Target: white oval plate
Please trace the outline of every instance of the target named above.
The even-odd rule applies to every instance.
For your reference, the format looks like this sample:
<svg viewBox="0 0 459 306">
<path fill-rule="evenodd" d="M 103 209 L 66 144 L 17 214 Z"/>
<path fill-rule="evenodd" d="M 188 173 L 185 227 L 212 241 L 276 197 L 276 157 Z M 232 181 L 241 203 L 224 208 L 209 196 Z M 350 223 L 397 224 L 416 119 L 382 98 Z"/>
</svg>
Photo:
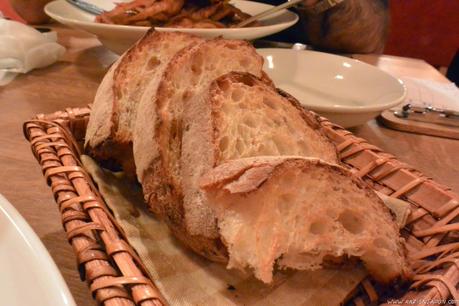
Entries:
<svg viewBox="0 0 459 306">
<path fill-rule="evenodd" d="M 38 237 L 28 224 L 11 204 L 0 194 L 0 289 L 1 305 L 16 306 L 34 305 L 39 306 L 57 305 L 68 306 L 72 306 L 76 305 L 69 291 L 67 286 L 54 262 Z"/>
<path fill-rule="evenodd" d="M 104 45 L 116 53 L 121 54 L 126 50 L 147 31 L 149 27 L 116 25 L 97 23 L 94 20 L 95 16 L 85 12 L 68 3 L 66 0 L 56 0 L 45 5 L 45 13 L 60 23 L 95 34 Z M 158 27 L 154 28 L 159 31 L 179 31 L 197 35 L 207 38 L 221 36 L 228 39 L 243 39 L 250 40 L 273 34 L 283 30 L 295 24 L 298 20 L 298 16 L 292 12 L 287 10 L 283 10 L 261 20 L 263 25 L 258 27 L 236 28 L 210 29 L 164 28 Z M 254 15 L 272 7 L 271 5 L 249 1 L 239 0 L 234 0 L 230 2 L 243 11 L 249 14 Z M 127 2 L 116 0 L 84 0 L 106 10 L 110 10 L 115 6 L 113 2 Z"/>
<path fill-rule="evenodd" d="M 288 49 L 267 48 L 257 50 L 265 59 L 264 69 L 278 87 L 288 92 L 300 101 L 302 105 L 326 117 L 333 122 L 345 127 L 351 127 L 360 125 L 377 116 L 384 110 L 393 107 L 402 102 L 406 94 L 406 90 L 401 80 L 394 77 L 374 66 L 349 58 L 320 52 Z"/>
</svg>

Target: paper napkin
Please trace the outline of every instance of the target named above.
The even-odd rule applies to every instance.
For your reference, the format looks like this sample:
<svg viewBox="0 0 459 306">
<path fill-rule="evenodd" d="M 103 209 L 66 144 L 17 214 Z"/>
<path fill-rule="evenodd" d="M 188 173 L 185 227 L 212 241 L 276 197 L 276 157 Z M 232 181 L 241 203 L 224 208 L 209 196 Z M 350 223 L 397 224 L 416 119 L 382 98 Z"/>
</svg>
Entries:
<svg viewBox="0 0 459 306">
<path fill-rule="evenodd" d="M 54 63 L 62 56 L 65 51 L 64 47 L 57 43 L 57 36 L 55 32 L 41 33 L 31 27 L 18 22 L 0 18 L 0 86 L 8 84 L 19 73 L 26 73 L 33 69 L 45 67 Z"/>
<path fill-rule="evenodd" d="M 409 103 L 417 106 L 426 107 L 430 106 L 441 109 L 445 109 L 459 111 L 459 90 L 454 83 L 442 83 L 434 81 L 414 78 L 404 77 L 402 79 L 407 89 L 407 95 L 404 104 Z"/>
</svg>

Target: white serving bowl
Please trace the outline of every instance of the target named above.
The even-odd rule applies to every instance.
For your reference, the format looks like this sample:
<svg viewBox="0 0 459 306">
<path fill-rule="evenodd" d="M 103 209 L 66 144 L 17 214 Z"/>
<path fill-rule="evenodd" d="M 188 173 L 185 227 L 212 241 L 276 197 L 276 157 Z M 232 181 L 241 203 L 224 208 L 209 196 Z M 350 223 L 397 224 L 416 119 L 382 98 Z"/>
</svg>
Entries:
<svg viewBox="0 0 459 306">
<path fill-rule="evenodd" d="M 47 4 L 44 9 L 47 15 L 59 22 L 74 28 L 80 29 L 96 35 L 101 42 L 109 49 L 118 54 L 122 54 L 144 34 L 150 27 L 136 26 L 130 26 L 96 23 L 94 20 L 95 16 L 85 12 L 69 3 L 65 0 L 57 0 Z M 274 14 L 265 18 L 261 19 L 262 26 L 242 28 L 228 28 L 210 29 L 188 28 L 170 28 L 156 27 L 155 29 L 159 31 L 180 31 L 208 38 L 221 36 L 227 39 L 243 39 L 250 40 L 255 39 L 276 33 L 290 27 L 298 21 L 298 16 L 293 12 L 286 10 L 282 10 Z M 273 7 L 270 5 L 251 1 L 239 0 L 232 0 L 231 3 L 244 12 L 254 15 Z M 84 0 L 105 10 L 110 10 L 114 7 L 116 2 L 126 2 L 126 0 Z"/>
<path fill-rule="evenodd" d="M 0 194 L 0 291 L 1 301 L 0 305 L 11 306 L 37 306 L 44 305 L 77 306 L 64 280 L 52 258 L 37 235 L 30 226 L 9 201 Z"/>
<path fill-rule="evenodd" d="M 265 58 L 264 69 L 278 87 L 286 91 L 298 99 L 305 108 L 312 110 L 322 115 L 331 121 L 346 128 L 360 125 L 377 116 L 384 110 L 395 106 L 402 102 L 406 94 L 406 90 L 402 81 L 375 67 L 354 59 L 320 52 L 300 50 L 269 48 L 256 50 Z"/>
</svg>

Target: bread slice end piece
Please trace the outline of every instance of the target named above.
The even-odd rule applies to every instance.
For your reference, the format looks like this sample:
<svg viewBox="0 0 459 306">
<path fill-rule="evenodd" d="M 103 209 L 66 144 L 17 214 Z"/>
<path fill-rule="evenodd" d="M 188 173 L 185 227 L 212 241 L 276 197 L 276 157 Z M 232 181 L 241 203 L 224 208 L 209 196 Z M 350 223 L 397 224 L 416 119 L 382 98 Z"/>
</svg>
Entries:
<svg viewBox="0 0 459 306">
<path fill-rule="evenodd" d="M 215 210 L 222 240 L 228 249 L 229 259 L 228 268 L 252 269 L 256 277 L 266 283 L 271 282 L 274 267 L 289 268 L 300 270 L 314 270 L 327 266 L 331 263 L 344 262 L 357 258 L 361 260 L 371 275 L 380 282 L 388 283 L 400 277 L 405 278 L 409 271 L 406 261 L 403 239 L 399 237 L 398 229 L 389 211 L 371 189 L 344 168 L 315 159 L 300 157 L 258 157 L 230 161 L 212 170 L 201 179 L 201 187 L 205 190 L 207 199 Z"/>
</svg>

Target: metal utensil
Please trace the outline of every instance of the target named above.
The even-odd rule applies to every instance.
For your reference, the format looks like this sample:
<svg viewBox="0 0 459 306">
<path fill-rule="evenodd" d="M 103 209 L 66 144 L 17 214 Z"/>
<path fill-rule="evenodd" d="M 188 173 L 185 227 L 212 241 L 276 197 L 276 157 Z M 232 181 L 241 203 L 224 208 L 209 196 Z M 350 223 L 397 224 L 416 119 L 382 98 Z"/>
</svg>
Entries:
<svg viewBox="0 0 459 306">
<path fill-rule="evenodd" d="M 257 48 L 280 48 L 298 50 L 313 50 L 312 46 L 300 43 L 292 43 L 275 41 L 263 39 L 257 39 L 252 42 L 256 49 Z"/>
<path fill-rule="evenodd" d="M 105 12 L 104 10 L 100 8 L 93 4 L 87 2 L 83 0 L 67 0 L 67 2 L 73 5 L 82 10 L 95 15 L 99 15 Z"/>
<path fill-rule="evenodd" d="M 304 1 L 305 0 L 290 0 L 280 5 L 276 6 L 258 14 L 251 17 L 237 24 L 235 27 L 243 27 L 259 19 L 263 18 L 279 11 L 283 9 L 286 9 L 291 7 Z"/>
<path fill-rule="evenodd" d="M 435 108 L 431 106 L 423 107 L 407 104 L 402 107 L 401 111 L 399 110 L 394 110 L 394 115 L 399 118 L 410 120 L 439 124 L 443 125 L 459 127 L 459 112 L 451 110 Z"/>
</svg>

